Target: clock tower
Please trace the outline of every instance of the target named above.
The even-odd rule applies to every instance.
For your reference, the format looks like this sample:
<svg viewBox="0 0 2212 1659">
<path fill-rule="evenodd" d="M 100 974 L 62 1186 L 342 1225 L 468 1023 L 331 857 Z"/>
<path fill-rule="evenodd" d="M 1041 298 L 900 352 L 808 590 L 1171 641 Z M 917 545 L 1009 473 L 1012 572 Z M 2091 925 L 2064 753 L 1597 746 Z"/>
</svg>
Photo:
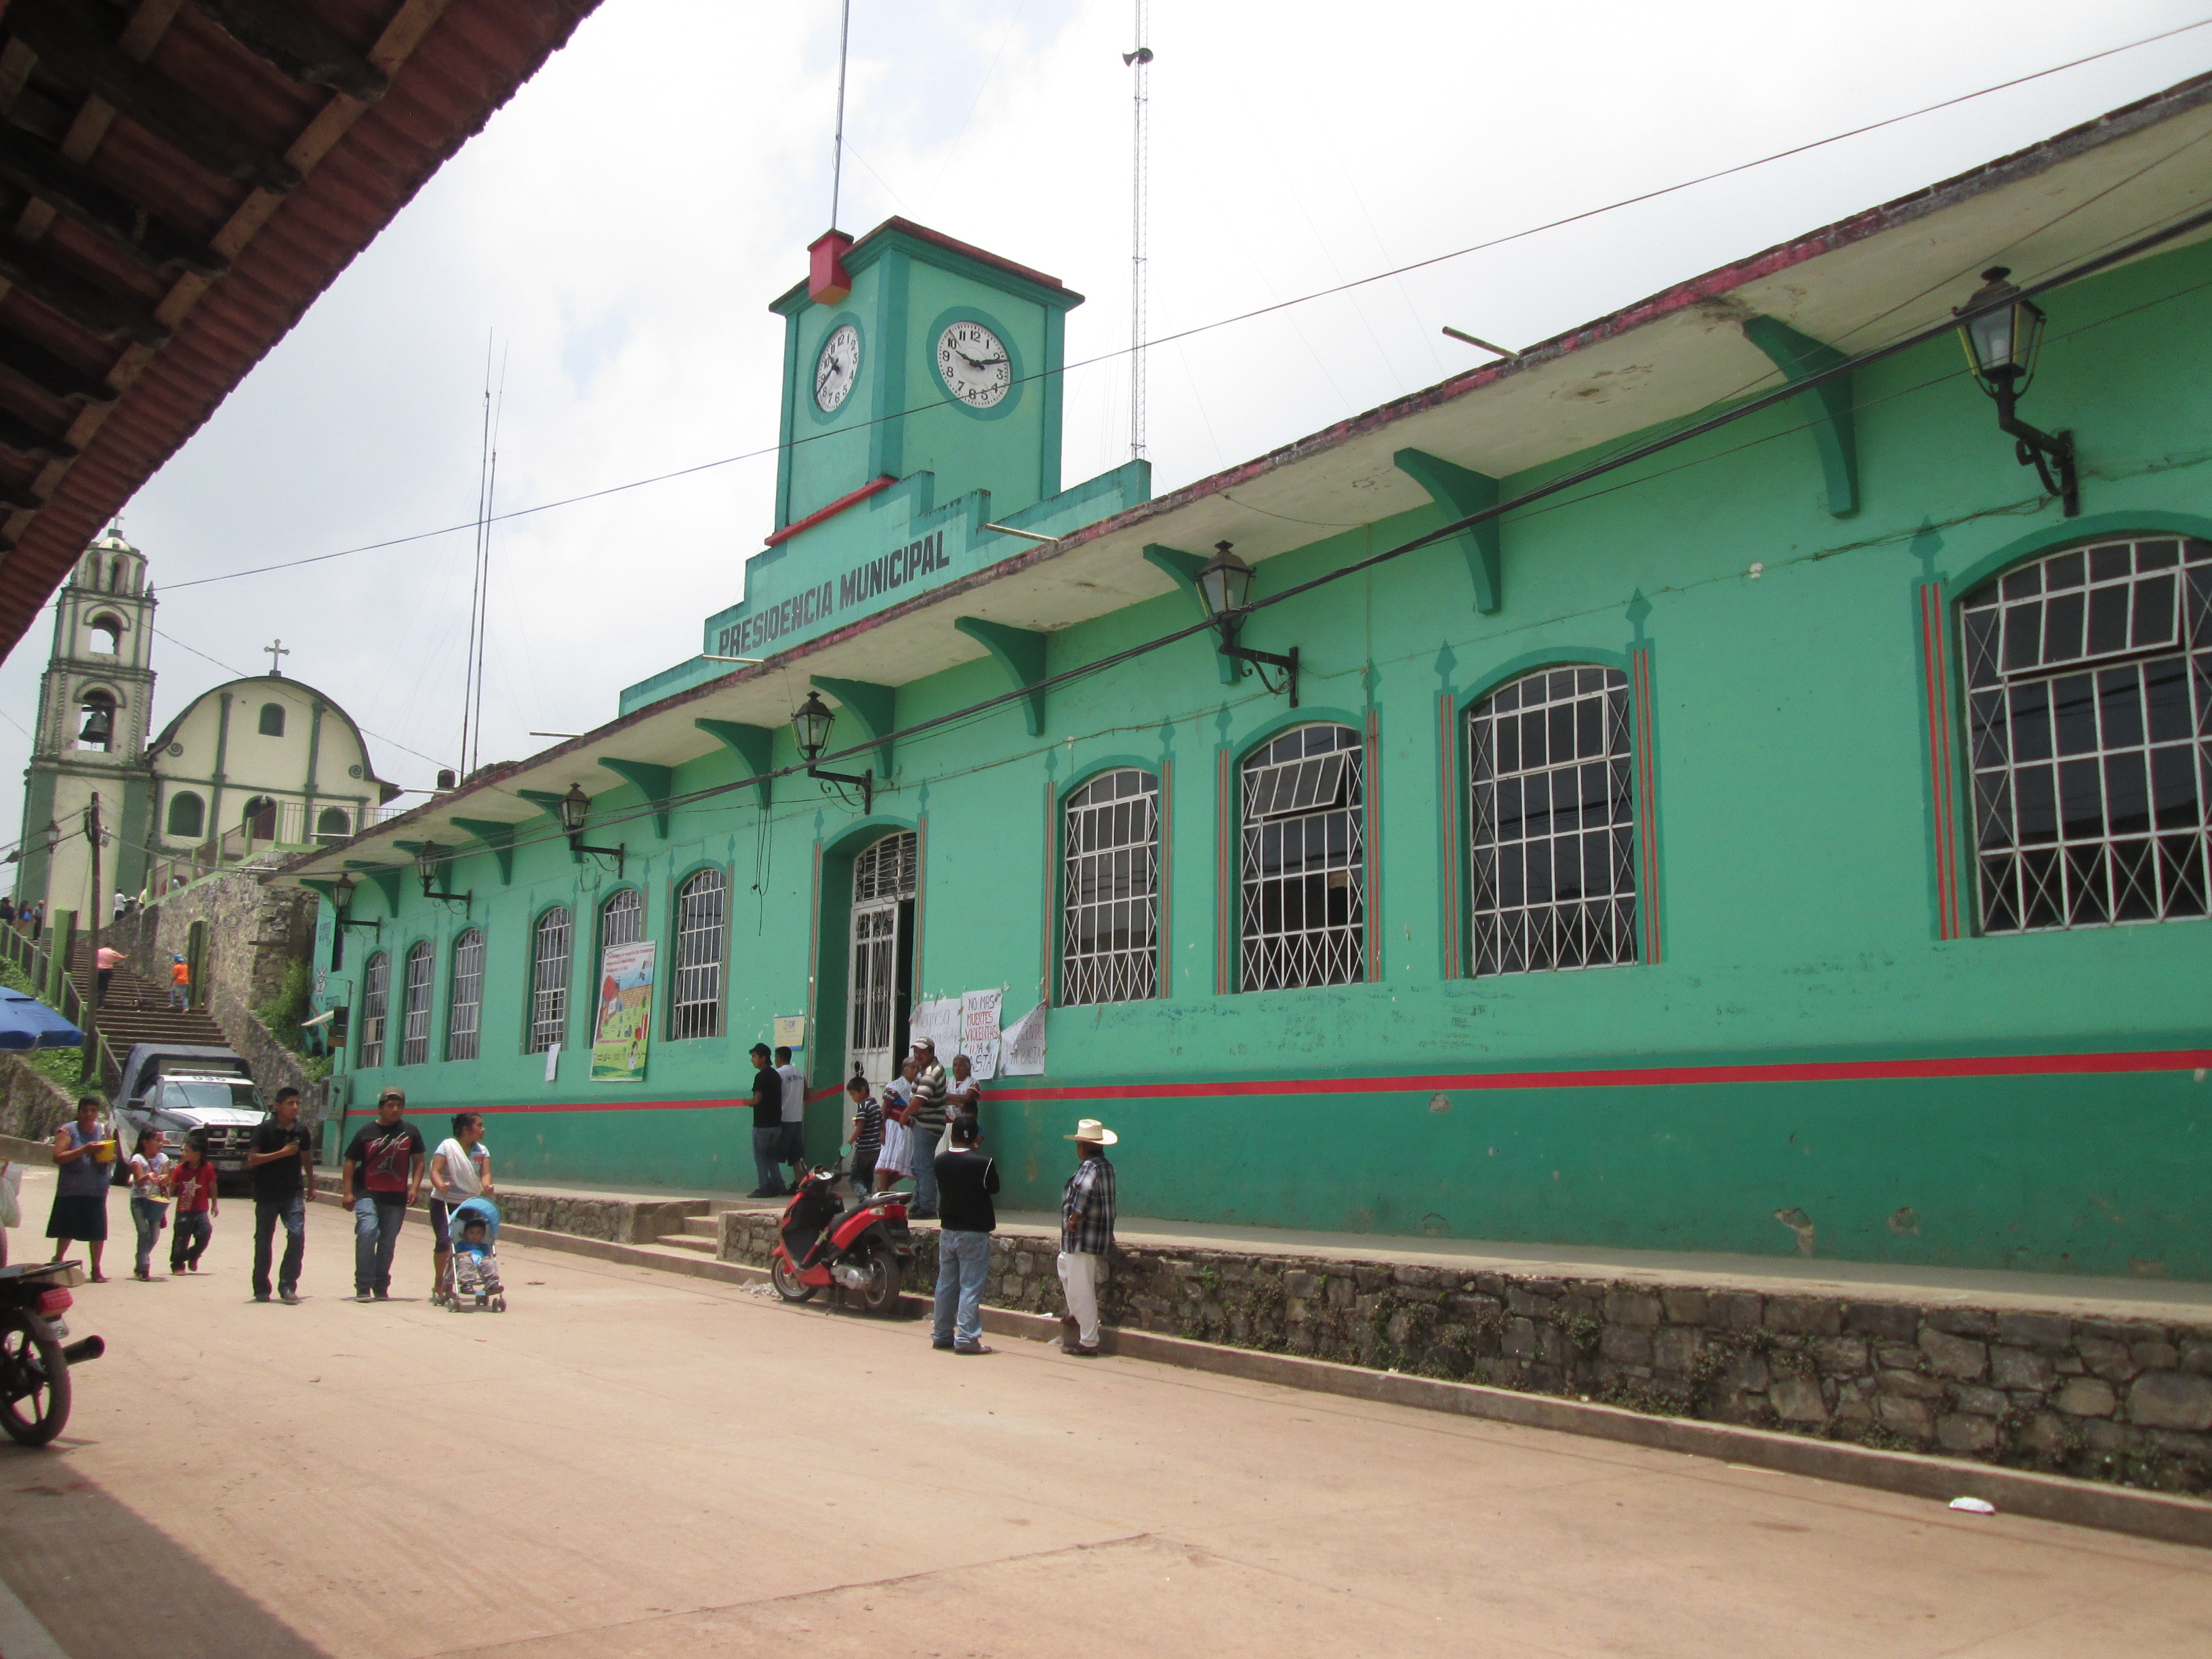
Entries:
<svg viewBox="0 0 2212 1659">
<path fill-rule="evenodd" d="M 929 472 L 938 502 L 988 489 L 996 513 L 1015 512 L 1059 493 L 1064 317 L 1083 298 L 1052 277 L 901 218 L 892 218 L 856 242 L 833 231 L 813 245 L 811 276 L 772 303 L 787 323 L 775 531 L 781 532 L 876 483 Z"/>
</svg>

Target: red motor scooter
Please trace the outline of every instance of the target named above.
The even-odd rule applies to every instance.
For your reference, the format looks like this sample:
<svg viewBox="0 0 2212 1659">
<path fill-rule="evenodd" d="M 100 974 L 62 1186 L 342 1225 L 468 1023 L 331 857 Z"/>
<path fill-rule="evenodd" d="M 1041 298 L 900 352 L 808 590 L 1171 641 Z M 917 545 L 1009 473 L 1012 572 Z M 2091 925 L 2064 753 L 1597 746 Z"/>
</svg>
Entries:
<svg viewBox="0 0 2212 1659">
<path fill-rule="evenodd" d="M 837 1286 L 855 1293 L 864 1311 L 882 1315 L 895 1306 L 900 1293 L 906 1262 L 915 1254 L 908 1219 L 907 1194 L 893 1192 L 862 1196 L 850 1210 L 842 1210 L 833 1189 L 843 1172 L 834 1165 L 802 1171 L 798 1188 L 781 1219 L 779 1241 L 770 1261 L 771 1280 L 778 1294 L 787 1302 L 804 1303 L 824 1287 Z"/>
</svg>

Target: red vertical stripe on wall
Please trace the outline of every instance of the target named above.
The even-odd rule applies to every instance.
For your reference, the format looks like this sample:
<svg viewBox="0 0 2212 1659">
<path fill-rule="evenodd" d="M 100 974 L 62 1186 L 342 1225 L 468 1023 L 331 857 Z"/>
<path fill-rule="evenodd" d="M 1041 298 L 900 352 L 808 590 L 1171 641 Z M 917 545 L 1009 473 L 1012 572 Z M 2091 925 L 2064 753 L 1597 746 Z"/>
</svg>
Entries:
<svg viewBox="0 0 2212 1659">
<path fill-rule="evenodd" d="M 1232 924 L 1239 896 L 1236 884 L 1235 841 L 1237 830 L 1237 805 L 1234 757 L 1228 749 L 1218 750 L 1216 912 L 1217 994 L 1227 994 L 1236 988 L 1232 969 L 1238 946 Z"/>
<path fill-rule="evenodd" d="M 1455 698 L 1448 690 L 1438 696 L 1440 749 L 1439 791 L 1441 811 L 1441 836 L 1439 843 L 1439 890 L 1442 923 L 1443 976 L 1448 980 L 1463 976 L 1461 937 L 1462 902 L 1458 890 L 1461 852 L 1457 835 L 1460 793 Z"/>
<path fill-rule="evenodd" d="M 1058 839 L 1060 826 L 1057 793 L 1054 782 L 1048 777 L 1044 784 L 1043 891 L 1039 1000 L 1049 1002 L 1056 988 L 1056 956 L 1054 946 L 1059 915 L 1059 878 L 1060 874 L 1060 850 Z"/>
<path fill-rule="evenodd" d="M 1948 941 L 1963 937 L 1960 888 L 1947 614 L 1942 586 L 1936 583 L 1923 583 L 1919 587 L 1924 714 L 1926 720 L 1931 796 L 1930 822 L 1938 935 Z"/>
<path fill-rule="evenodd" d="M 1158 853 L 1156 865 L 1158 957 L 1158 994 L 1163 1000 L 1171 994 L 1172 940 L 1171 914 L 1172 884 L 1172 799 L 1173 758 L 1164 757 L 1159 772 L 1158 802 Z"/>
<path fill-rule="evenodd" d="M 1630 653 L 1636 764 L 1636 808 L 1640 858 L 1638 899 L 1644 963 L 1656 963 L 1663 960 L 1656 811 L 1655 707 L 1650 646 L 1639 644 Z"/>
<path fill-rule="evenodd" d="M 1370 707 L 1366 714 L 1364 738 L 1364 853 L 1363 873 L 1366 891 L 1364 945 L 1368 982 L 1380 982 L 1384 976 L 1381 950 L 1382 884 L 1379 839 L 1381 780 L 1378 712 Z"/>
</svg>

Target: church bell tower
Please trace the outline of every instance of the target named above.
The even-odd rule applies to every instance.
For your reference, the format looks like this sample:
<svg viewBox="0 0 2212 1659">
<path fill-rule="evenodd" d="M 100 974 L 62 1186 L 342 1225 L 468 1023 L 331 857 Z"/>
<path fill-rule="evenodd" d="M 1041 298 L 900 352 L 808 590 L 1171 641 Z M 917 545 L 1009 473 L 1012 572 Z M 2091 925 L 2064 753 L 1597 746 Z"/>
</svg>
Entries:
<svg viewBox="0 0 2212 1659">
<path fill-rule="evenodd" d="M 112 892 L 136 892 L 144 880 L 150 777 L 146 755 L 155 675 L 151 664 L 152 621 L 156 602 L 147 581 L 146 558 L 112 526 L 87 548 L 70 580 L 57 593 L 54 642 L 42 684 L 32 760 L 27 769 L 15 899 L 46 901 L 49 913 L 100 907 L 103 920 Z M 105 830 L 100 895 L 90 892 L 90 847 L 84 835 L 84 816 L 96 791 Z M 45 831 L 50 823 L 61 833 L 49 853 Z"/>
</svg>

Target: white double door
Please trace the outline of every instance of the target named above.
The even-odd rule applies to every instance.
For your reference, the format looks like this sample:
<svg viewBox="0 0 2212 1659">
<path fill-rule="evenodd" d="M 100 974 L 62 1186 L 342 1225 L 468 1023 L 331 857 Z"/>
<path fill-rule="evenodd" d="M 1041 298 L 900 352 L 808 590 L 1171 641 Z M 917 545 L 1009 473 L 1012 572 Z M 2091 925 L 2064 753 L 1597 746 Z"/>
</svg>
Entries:
<svg viewBox="0 0 2212 1659">
<path fill-rule="evenodd" d="M 848 977 L 850 1018 L 847 1049 L 848 1066 L 860 1071 L 875 1092 L 897 1073 L 906 1046 L 910 975 L 912 901 L 881 900 L 856 903 L 853 906 Z"/>
</svg>

